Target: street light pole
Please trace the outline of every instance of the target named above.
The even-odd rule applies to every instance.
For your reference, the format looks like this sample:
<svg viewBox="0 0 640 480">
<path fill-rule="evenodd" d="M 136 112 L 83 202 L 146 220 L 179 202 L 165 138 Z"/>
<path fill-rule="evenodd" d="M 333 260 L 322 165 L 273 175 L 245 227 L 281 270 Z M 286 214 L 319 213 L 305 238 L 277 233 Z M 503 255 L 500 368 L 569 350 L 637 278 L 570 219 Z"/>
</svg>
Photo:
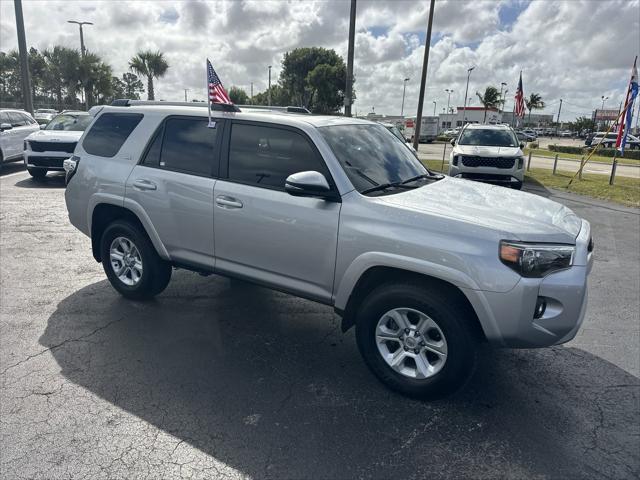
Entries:
<svg viewBox="0 0 640 480">
<path fill-rule="evenodd" d="M 403 82 L 403 92 L 402 103 L 401 112 L 401 116 L 403 116 L 404 105 L 406 89 L 406 83 L 411 79 L 409 78 L 405 78 Z"/>
<path fill-rule="evenodd" d="M 471 71 L 472 71 L 477 67 L 473 66 L 467 70 L 468 72 L 468 76 L 466 86 L 465 94 L 465 98 L 463 106 L 463 117 L 462 126 L 464 126 L 466 121 L 466 111 L 467 105 L 468 89 Z"/>
<path fill-rule="evenodd" d="M 445 111 L 449 112 L 450 103 L 450 99 L 451 93 L 455 92 L 451 89 L 445 89 L 445 93 L 446 91 L 448 93 L 447 110 Z"/>
<path fill-rule="evenodd" d="M 503 88 L 508 84 L 505 82 L 501 82 L 500 98 L 499 104 L 501 100 L 502 102 Z"/>
<path fill-rule="evenodd" d="M 436 116 L 436 109 L 437 105 L 436 101 L 431 102 L 434 104 L 434 111 L 433 115 Z"/>
<path fill-rule="evenodd" d="M 267 90 L 268 96 L 268 106 L 271 106 L 271 71 L 272 67 L 270 64 L 268 67 L 268 92 Z"/>
<path fill-rule="evenodd" d="M 356 0 L 351 0 L 350 11 L 350 19 L 349 24 L 347 61 L 346 84 L 344 99 L 344 112 L 345 116 L 350 117 L 351 115 L 353 80 L 354 43 L 355 39 L 355 30 L 356 8 Z"/>
<path fill-rule="evenodd" d="M 190 90 L 185 88 L 184 91 L 184 100 L 185 102 L 189 101 L 187 99 L 187 92 Z"/>
<path fill-rule="evenodd" d="M 431 39 L 433 19 L 435 4 L 435 0 L 431 0 L 430 5 L 428 21 L 427 33 L 425 41 L 425 47 L 422 72 L 421 77 L 421 82 L 415 128 L 414 132 L 413 147 L 417 152 L 419 145 L 419 139 L 424 99 L 426 84 L 427 71 Z"/>
<path fill-rule="evenodd" d="M 93 23 L 91 22 L 83 22 L 72 20 L 68 20 L 68 23 L 70 23 L 79 25 L 80 38 L 81 48 L 81 54 L 83 58 L 86 54 L 86 51 L 84 43 L 83 32 L 83 25 L 93 25 Z"/>
<path fill-rule="evenodd" d="M 250 104 L 253 104 L 253 82 L 251 82 L 250 92 L 251 98 L 250 96 L 251 100 L 250 98 Z"/>
<path fill-rule="evenodd" d="M 558 114 L 557 119 L 556 132 L 556 136 L 558 136 L 558 127 L 560 123 L 560 117 L 562 105 L 563 100 L 561 98 L 560 100 Z"/>
<path fill-rule="evenodd" d="M 29 69 L 28 64 L 28 53 L 26 45 L 26 37 L 24 27 L 24 21 L 21 0 L 14 0 L 14 4 L 16 20 L 16 24 L 18 39 L 19 52 L 21 68 L 21 78 L 24 107 L 26 111 L 33 115 L 34 112 L 31 86 Z"/>
<path fill-rule="evenodd" d="M 601 109 L 604 110 L 604 106 L 605 102 L 609 97 L 607 96 L 606 98 L 604 95 L 600 98 L 602 99 L 602 104 Z"/>
</svg>

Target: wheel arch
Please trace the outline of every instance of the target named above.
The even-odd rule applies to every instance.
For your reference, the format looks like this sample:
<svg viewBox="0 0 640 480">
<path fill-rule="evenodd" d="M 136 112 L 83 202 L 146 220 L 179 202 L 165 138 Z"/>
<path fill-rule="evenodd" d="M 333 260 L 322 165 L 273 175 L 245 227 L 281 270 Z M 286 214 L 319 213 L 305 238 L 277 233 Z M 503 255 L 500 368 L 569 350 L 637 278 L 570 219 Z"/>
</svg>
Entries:
<svg viewBox="0 0 640 480">
<path fill-rule="evenodd" d="M 336 307 L 336 311 L 342 316 L 341 330 L 345 332 L 355 325 L 355 320 L 357 308 L 361 301 L 375 288 L 381 284 L 406 281 L 411 281 L 430 289 L 438 291 L 460 304 L 467 311 L 471 329 L 475 337 L 484 342 L 487 338 L 485 332 L 473 306 L 461 288 L 449 281 L 427 274 L 396 267 L 379 265 L 370 267 L 362 273 L 355 284 L 343 309 Z"/>
<path fill-rule="evenodd" d="M 127 220 L 136 225 L 145 233 L 152 243 L 158 254 L 163 259 L 168 260 L 169 256 L 164 246 L 158 236 L 150 221 L 146 215 L 141 218 L 137 213 L 128 208 L 110 203 L 97 203 L 93 209 L 91 217 L 91 230 L 92 252 L 94 257 L 97 262 L 101 262 L 100 242 L 103 234 L 108 225 L 118 219 Z"/>
</svg>

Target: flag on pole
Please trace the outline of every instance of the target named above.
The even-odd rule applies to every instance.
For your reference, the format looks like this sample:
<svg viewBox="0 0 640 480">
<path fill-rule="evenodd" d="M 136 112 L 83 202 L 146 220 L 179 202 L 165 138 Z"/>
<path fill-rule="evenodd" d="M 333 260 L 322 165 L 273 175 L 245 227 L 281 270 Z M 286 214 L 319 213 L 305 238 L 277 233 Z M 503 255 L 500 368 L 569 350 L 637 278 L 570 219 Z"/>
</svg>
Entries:
<svg viewBox="0 0 640 480">
<path fill-rule="evenodd" d="M 631 73 L 631 78 L 627 92 L 624 109 L 620 123 L 616 143 L 616 149 L 618 149 L 623 156 L 624 150 L 628 134 L 632 123 L 634 102 L 638 94 L 638 73 L 636 64 L 637 60 L 636 56 Z"/>
<path fill-rule="evenodd" d="M 514 113 L 515 117 L 519 118 L 524 118 L 525 114 L 525 106 L 523 89 L 522 82 L 522 72 L 520 72 L 519 82 L 516 90 L 515 97 Z M 519 126 L 519 119 L 517 123 Z"/>
<path fill-rule="evenodd" d="M 212 66 L 211 62 L 207 58 L 207 67 L 208 89 L 208 94 L 209 102 L 212 103 L 231 104 L 233 103 L 230 99 L 220 80 Z"/>
</svg>

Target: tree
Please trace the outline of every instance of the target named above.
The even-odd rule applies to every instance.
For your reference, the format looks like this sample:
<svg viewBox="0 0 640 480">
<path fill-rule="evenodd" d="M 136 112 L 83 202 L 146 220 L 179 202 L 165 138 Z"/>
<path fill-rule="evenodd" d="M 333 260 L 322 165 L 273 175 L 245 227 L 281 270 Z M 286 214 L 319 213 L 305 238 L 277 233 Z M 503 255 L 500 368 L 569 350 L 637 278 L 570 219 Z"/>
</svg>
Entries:
<svg viewBox="0 0 640 480">
<path fill-rule="evenodd" d="M 570 129 L 573 131 L 579 132 L 583 130 L 589 130 L 594 131 L 596 128 L 596 124 L 594 120 L 585 116 L 577 117 L 574 122 L 569 122 Z"/>
<path fill-rule="evenodd" d="M 144 92 L 144 85 L 140 80 L 137 75 L 129 72 L 125 72 L 122 76 L 122 81 L 124 85 L 124 98 L 132 99 L 136 100 L 140 99 L 140 94 Z"/>
<path fill-rule="evenodd" d="M 230 100 L 235 104 L 244 105 L 249 103 L 249 98 L 246 92 L 242 89 L 238 87 L 232 86 L 228 92 Z"/>
<path fill-rule="evenodd" d="M 487 86 L 483 95 L 478 92 L 476 92 L 480 102 L 484 107 L 484 118 L 483 122 L 486 122 L 487 110 L 490 108 L 496 108 L 500 105 L 501 99 L 500 93 L 494 86 Z"/>
<path fill-rule="evenodd" d="M 151 51 L 140 51 L 130 60 L 129 65 L 130 69 L 136 73 L 147 77 L 147 94 L 148 100 L 155 100 L 154 91 L 153 78 L 159 78 L 165 75 L 169 67 L 167 62 L 164 57 L 163 53 L 159 51 L 155 52 Z"/>
<path fill-rule="evenodd" d="M 528 121 L 530 124 L 530 116 L 533 109 L 542 109 L 545 107 L 545 103 L 540 95 L 536 93 L 531 93 L 529 98 L 525 99 L 525 103 L 528 110 L 529 110 Z"/>
<path fill-rule="evenodd" d="M 76 95 L 80 88 L 79 72 L 80 68 L 80 53 L 76 50 L 59 46 L 55 46 L 51 49 L 45 50 L 43 54 L 47 65 L 44 77 L 45 89 L 50 92 L 55 96 L 57 107 L 61 111 L 64 107 L 64 99 L 70 100 L 74 108 L 77 102 Z"/>
<path fill-rule="evenodd" d="M 272 105 L 286 106 L 294 103 L 288 93 L 284 88 L 277 84 L 273 84 L 270 91 L 271 95 L 271 101 Z M 261 92 L 254 95 L 253 100 L 254 105 L 269 105 L 269 90 L 265 90 L 264 92 Z"/>
<path fill-rule="evenodd" d="M 344 91 L 346 80 L 346 67 L 343 59 L 334 50 L 317 47 L 298 48 L 286 53 L 282 63 L 283 68 L 280 75 L 280 85 L 293 104 L 306 107 L 315 113 L 334 113 L 342 107 L 344 100 Z"/>
</svg>

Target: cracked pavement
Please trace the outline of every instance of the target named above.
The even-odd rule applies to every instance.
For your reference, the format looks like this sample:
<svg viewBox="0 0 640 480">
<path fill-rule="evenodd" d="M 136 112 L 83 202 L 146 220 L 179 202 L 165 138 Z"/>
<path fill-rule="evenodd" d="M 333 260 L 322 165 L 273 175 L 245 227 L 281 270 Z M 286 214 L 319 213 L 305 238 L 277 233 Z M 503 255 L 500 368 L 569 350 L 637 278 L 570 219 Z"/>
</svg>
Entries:
<svg viewBox="0 0 640 480">
<path fill-rule="evenodd" d="M 89 240 L 67 223 L 62 176 L 53 176 L 38 184 L 13 165 L 0 178 L 0 477 L 9 479 L 280 478 L 636 478 L 640 475 L 640 314 L 640 212 L 572 195 L 536 191 L 562 202 L 592 222 L 596 241 L 596 261 L 591 278 L 587 319 L 575 340 L 564 346 L 539 350 L 481 350 L 479 367 L 465 390 L 450 399 L 429 403 L 410 400 L 386 390 L 363 366 L 352 331 L 344 335 L 331 308 L 240 282 L 176 270 L 169 288 L 154 301 L 136 304 L 118 296 L 91 255 Z"/>
</svg>

